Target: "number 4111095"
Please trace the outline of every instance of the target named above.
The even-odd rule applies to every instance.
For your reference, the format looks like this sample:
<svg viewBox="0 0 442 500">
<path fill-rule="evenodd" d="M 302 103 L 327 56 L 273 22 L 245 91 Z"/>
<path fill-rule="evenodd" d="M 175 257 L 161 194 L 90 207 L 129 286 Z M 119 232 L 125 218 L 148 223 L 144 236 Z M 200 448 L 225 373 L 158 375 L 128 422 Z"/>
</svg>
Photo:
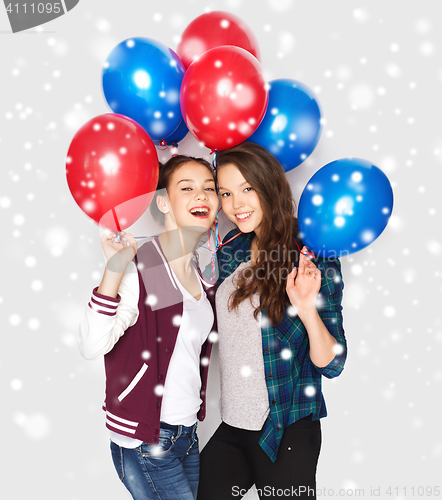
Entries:
<svg viewBox="0 0 442 500">
<path fill-rule="evenodd" d="M 56 13 L 56 14 L 61 12 L 61 3 L 58 2 L 54 3 L 33 3 L 29 5 L 25 4 L 18 4 L 20 3 L 13 4 L 11 3 L 7 5 L 6 10 L 8 13 L 12 13 L 15 10 L 17 14 L 20 12 L 20 7 L 22 7 L 22 11 L 24 14 L 29 13 Z"/>
<path fill-rule="evenodd" d="M 393 495 L 399 496 L 401 494 L 405 496 L 410 496 L 411 495 L 414 499 L 416 495 L 420 497 L 427 496 L 440 496 L 440 486 L 430 486 L 408 487 L 408 491 L 406 486 L 402 487 L 397 487 L 399 486 L 393 487 L 391 486 L 386 489 L 386 494 L 390 496 Z"/>
</svg>

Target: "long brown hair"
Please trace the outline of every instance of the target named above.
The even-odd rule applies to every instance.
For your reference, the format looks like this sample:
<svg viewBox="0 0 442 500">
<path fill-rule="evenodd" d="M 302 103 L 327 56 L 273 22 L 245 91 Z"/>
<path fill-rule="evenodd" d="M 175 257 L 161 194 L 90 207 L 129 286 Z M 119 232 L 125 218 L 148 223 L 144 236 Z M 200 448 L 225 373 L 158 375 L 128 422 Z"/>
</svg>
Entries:
<svg viewBox="0 0 442 500">
<path fill-rule="evenodd" d="M 255 320 L 263 308 L 273 327 L 281 322 L 284 316 L 286 307 L 289 303 L 286 288 L 287 276 L 300 256 L 294 238 L 299 232 L 297 219 L 295 213 L 296 205 L 282 165 L 265 148 L 250 142 L 244 142 L 227 150 L 218 151 L 216 159 L 216 174 L 224 165 L 231 164 L 236 166 L 249 184 L 257 193 L 263 213 L 263 217 L 260 227 L 260 235 L 257 239 L 258 255 L 256 262 L 249 269 L 245 269 L 238 277 L 236 290 L 232 293 L 229 299 L 229 309 L 237 309 L 239 304 L 248 297 L 251 302 L 253 293 L 258 293 L 261 298 L 261 304 L 255 309 L 254 314 Z"/>
</svg>

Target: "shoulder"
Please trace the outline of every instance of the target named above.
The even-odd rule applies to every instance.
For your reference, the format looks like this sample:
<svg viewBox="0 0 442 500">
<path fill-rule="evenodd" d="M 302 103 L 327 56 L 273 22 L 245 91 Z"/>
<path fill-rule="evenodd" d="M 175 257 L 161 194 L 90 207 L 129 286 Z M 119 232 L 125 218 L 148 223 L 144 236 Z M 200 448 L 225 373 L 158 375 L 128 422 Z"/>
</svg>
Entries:
<svg viewBox="0 0 442 500">
<path fill-rule="evenodd" d="M 226 234 L 226 235 L 223 239 L 222 244 L 217 253 L 218 269 L 218 277 L 217 288 L 223 282 L 225 278 L 231 274 L 242 261 L 247 260 L 247 251 L 250 246 L 248 243 L 248 238 L 250 238 L 250 234 L 242 233 L 237 227 Z"/>
<path fill-rule="evenodd" d="M 142 262 L 145 266 L 149 263 L 149 267 L 156 266 L 165 264 L 159 250 L 154 242 L 154 240 L 150 240 L 145 243 L 138 248 L 137 253 L 138 260 Z"/>
<path fill-rule="evenodd" d="M 229 239 L 233 237 L 239 233 L 240 233 L 240 230 L 238 228 L 234 228 L 225 235 L 222 241 L 223 244 L 225 244 Z M 237 237 L 240 238 L 240 236 Z"/>
<path fill-rule="evenodd" d="M 316 256 L 313 260 L 313 261 L 318 268 L 324 271 L 329 270 L 329 272 L 337 272 L 341 273 L 341 264 L 339 258 L 335 257 L 331 258 L 327 258 L 321 257 Z"/>
<path fill-rule="evenodd" d="M 250 241 L 252 238 L 254 233 L 243 233 L 237 228 L 231 231 L 224 237 L 221 245 L 217 253 L 219 261 L 243 261 L 247 253 L 250 249 Z"/>
<path fill-rule="evenodd" d="M 222 259 L 222 257 L 235 251 L 235 250 L 240 244 L 243 239 L 243 235 L 238 228 L 234 228 L 226 234 L 222 240 L 222 243 L 219 249 L 219 255 Z"/>
</svg>

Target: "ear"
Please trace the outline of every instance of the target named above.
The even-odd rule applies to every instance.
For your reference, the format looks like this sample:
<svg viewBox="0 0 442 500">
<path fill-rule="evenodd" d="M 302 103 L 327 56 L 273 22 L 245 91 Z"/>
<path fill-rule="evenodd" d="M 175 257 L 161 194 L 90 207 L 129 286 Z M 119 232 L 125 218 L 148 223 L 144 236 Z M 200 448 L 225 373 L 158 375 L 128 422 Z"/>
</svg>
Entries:
<svg viewBox="0 0 442 500">
<path fill-rule="evenodd" d="M 162 196 L 158 195 L 156 199 L 157 206 L 161 213 L 166 214 L 168 213 L 170 208 L 168 202 L 164 196 Z"/>
</svg>

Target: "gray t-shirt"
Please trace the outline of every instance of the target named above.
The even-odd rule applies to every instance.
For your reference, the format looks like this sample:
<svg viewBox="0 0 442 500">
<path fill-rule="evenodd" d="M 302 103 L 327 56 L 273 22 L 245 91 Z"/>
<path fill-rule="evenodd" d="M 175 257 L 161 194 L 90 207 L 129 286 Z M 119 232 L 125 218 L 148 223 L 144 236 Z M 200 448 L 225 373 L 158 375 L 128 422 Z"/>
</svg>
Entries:
<svg viewBox="0 0 442 500">
<path fill-rule="evenodd" d="M 260 306 L 258 293 L 253 295 L 251 304 L 249 299 L 242 301 L 237 310 L 228 311 L 228 299 L 236 287 L 235 282 L 238 275 L 243 269 L 251 265 L 251 261 L 241 263 L 231 275 L 223 281 L 216 293 L 216 305 L 219 339 L 220 376 L 221 390 L 220 410 L 222 420 L 229 425 L 246 430 L 261 430 L 264 423 L 269 413 L 269 404 L 266 384 L 262 349 L 261 322 L 261 313 L 258 314 L 258 321 L 254 319 L 253 313 L 256 306 Z"/>
</svg>

